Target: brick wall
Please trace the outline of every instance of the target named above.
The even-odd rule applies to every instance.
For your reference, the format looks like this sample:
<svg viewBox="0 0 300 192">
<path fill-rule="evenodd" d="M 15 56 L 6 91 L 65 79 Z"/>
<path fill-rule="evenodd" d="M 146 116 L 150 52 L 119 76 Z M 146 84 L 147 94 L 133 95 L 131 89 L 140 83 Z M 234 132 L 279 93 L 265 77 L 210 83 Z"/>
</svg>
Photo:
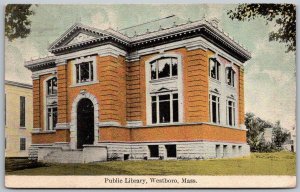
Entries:
<svg viewBox="0 0 300 192">
<path fill-rule="evenodd" d="M 244 124 L 245 115 L 244 106 L 244 71 L 241 67 L 240 69 L 239 74 L 239 124 Z"/>
<path fill-rule="evenodd" d="M 33 128 L 41 128 L 40 116 L 41 112 L 40 107 L 40 81 L 38 78 L 37 80 L 33 80 Z"/>
<path fill-rule="evenodd" d="M 67 108 L 67 67 L 66 65 L 62 65 L 57 67 L 57 76 L 58 82 L 57 80 L 58 92 L 58 123 L 66 123 L 67 121 L 67 117 L 68 113 Z"/>
<path fill-rule="evenodd" d="M 235 129 L 218 126 L 205 124 L 199 124 L 197 125 L 188 125 L 174 126 L 174 125 L 159 127 L 146 127 L 130 129 L 126 128 L 110 127 L 104 127 L 99 129 L 100 142 L 122 142 L 126 141 L 137 142 L 150 142 L 181 141 L 202 141 L 200 140 L 208 141 L 231 142 L 246 143 L 246 131 L 244 130 Z"/>
<path fill-rule="evenodd" d="M 79 95 L 81 90 L 85 90 L 90 93 L 94 95 L 97 99 L 99 104 L 99 122 L 106 122 L 111 121 L 118 122 L 122 125 L 124 125 L 126 121 L 126 72 L 125 59 L 122 57 L 116 58 L 111 56 L 107 56 L 101 57 L 97 56 L 97 75 L 99 83 L 88 85 L 73 87 L 72 76 L 75 74 L 72 74 L 72 65 L 70 60 L 68 63 L 68 73 L 67 80 L 68 78 L 67 98 L 68 96 L 67 107 L 68 111 L 71 112 L 72 110 L 72 105 L 75 98 Z M 68 122 L 71 122 L 71 113 L 69 113 L 68 116 Z"/>
</svg>

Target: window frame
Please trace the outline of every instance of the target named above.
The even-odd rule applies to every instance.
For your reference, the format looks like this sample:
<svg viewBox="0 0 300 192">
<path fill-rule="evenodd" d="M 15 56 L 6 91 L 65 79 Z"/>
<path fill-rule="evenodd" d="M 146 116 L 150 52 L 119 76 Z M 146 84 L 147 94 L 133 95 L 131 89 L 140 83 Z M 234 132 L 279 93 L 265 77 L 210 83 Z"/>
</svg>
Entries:
<svg viewBox="0 0 300 192">
<path fill-rule="evenodd" d="M 227 86 L 234 87 L 236 86 L 236 72 L 232 66 L 228 67 L 225 67 L 225 83 Z M 230 74 L 231 72 L 231 82 L 229 85 L 228 81 L 228 77 L 227 72 L 228 70 Z"/>
<path fill-rule="evenodd" d="M 218 58 L 212 57 L 210 58 L 209 59 L 209 76 L 210 78 L 220 82 L 221 80 L 220 81 L 221 77 L 220 79 L 221 66 L 220 62 L 216 59 Z M 211 75 L 211 61 L 213 61 L 216 66 L 217 64 L 216 71 L 216 78 Z"/>
<path fill-rule="evenodd" d="M 152 57 L 145 61 L 145 65 L 146 97 L 146 124 L 152 126 L 163 125 L 167 125 L 178 124 L 183 122 L 183 117 L 184 111 L 183 104 L 184 98 L 183 91 L 183 71 L 182 67 L 183 63 L 182 59 L 182 55 L 177 53 L 161 53 Z M 152 98 L 150 97 L 160 94 L 167 94 L 170 93 L 178 93 L 178 122 L 162 123 L 155 123 L 157 124 L 152 123 Z M 151 79 L 151 63 L 158 62 L 155 60 L 163 59 L 166 58 L 172 58 L 177 59 L 177 75 L 171 76 L 173 72 L 170 72 L 170 77 L 163 78 L 157 79 Z M 159 122 L 159 116 L 157 116 L 157 122 Z M 171 117 L 171 112 L 170 115 Z M 173 117 L 172 120 L 173 122 Z"/>
<path fill-rule="evenodd" d="M 178 110 L 179 108 L 179 103 L 178 96 L 178 92 L 162 92 L 160 93 L 150 94 L 151 98 L 151 121 L 153 116 L 152 111 L 152 104 L 155 103 L 156 105 L 156 122 L 155 124 L 152 120 L 151 123 L 153 125 L 161 125 L 179 123 L 179 109 L 178 112 L 178 121 L 174 122 L 174 104 L 173 104 L 175 100 L 178 101 Z M 170 111 L 169 115 L 170 117 L 170 121 L 168 122 L 160 122 L 160 102 L 164 102 L 165 101 L 169 101 L 170 107 Z M 161 100 L 160 101 L 159 96 L 168 95 L 170 96 L 169 100 Z M 152 97 L 155 97 L 156 99 L 157 100 L 153 102 L 152 99 Z M 174 99 L 174 95 L 177 94 L 177 98 Z"/>
<path fill-rule="evenodd" d="M 231 99 L 227 98 L 226 101 L 226 125 L 228 126 L 235 127 L 237 123 L 236 122 L 236 113 L 237 115 L 236 108 L 237 110 L 236 101 L 233 99 Z M 228 107 L 231 107 L 232 119 L 231 118 L 232 125 L 230 125 L 229 112 L 230 112 Z M 232 105 L 230 106 L 229 105 L 229 102 L 232 102 Z"/>
<path fill-rule="evenodd" d="M 26 128 L 26 97 L 24 96 L 20 96 L 20 120 L 19 118 L 20 122 L 19 124 L 20 128 Z"/>
<path fill-rule="evenodd" d="M 58 95 L 57 97 L 58 91 L 58 86 L 56 94 L 48 94 L 48 82 L 53 79 L 56 78 L 57 82 L 57 84 L 58 85 L 58 83 L 58 79 L 56 75 L 51 75 L 43 81 L 44 91 L 43 89 L 44 97 L 44 102 L 43 100 L 44 106 L 43 110 L 44 118 L 43 116 L 44 121 L 43 125 L 43 130 L 47 132 L 55 131 L 55 127 L 53 125 L 53 128 L 49 129 L 48 124 L 48 108 L 57 108 L 57 114 L 56 118 L 58 118 L 58 104 L 57 106 L 58 100 Z M 52 101 L 52 103 L 48 103 L 48 100 Z"/>
<path fill-rule="evenodd" d="M 46 129 L 47 131 L 51 131 L 55 130 L 56 124 L 57 124 L 58 114 L 58 106 L 56 105 L 49 105 L 51 106 L 47 106 L 46 109 Z M 56 123 L 54 126 L 53 122 L 54 112 L 55 107 L 56 109 Z M 51 120 L 52 120 L 51 122 L 52 124 L 50 124 L 48 116 L 49 112 L 48 110 L 50 109 L 51 111 Z"/>
<path fill-rule="evenodd" d="M 93 84 L 97 82 L 98 82 L 97 77 L 97 67 L 96 56 L 94 55 L 90 56 L 87 56 L 78 58 L 72 61 L 72 65 L 73 70 L 72 77 L 73 81 L 72 86 L 79 86 Z M 80 78 L 81 73 L 80 66 L 86 63 L 89 63 L 89 81 L 81 82 L 80 81 L 77 77 L 77 74 Z M 78 73 L 77 72 L 77 65 L 79 69 L 78 68 Z"/>
<path fill-rule="evenodd" d="M 150 76 L 150 81 L 158 81 L 170 79 L 178 78 L 178 68 L 179 62 L 177 57 L 173 56 L 164 56 L 157 58 L 153 60 L 150 62 L 149 63 L 151 67 L 150 68 L 150 72 L 149 70 Z M 159 78 L 159 60 L 169 59 L 171 60 L 169 72 L 170 73 L 168 77 L 163 77 Z M 173 75 L 173 59 L 176 60 L 177 60 L 177 75 Z M 155 64 L 155 74 L 156 78 L 152 79 L 152 65 Z"/>
<path fill-rule="evenodd" d="M 57 95 L 58 89 L 57 80 L 58 82 L 57 77 L 53 77 L 51 78 L 46 81 L 46 95 L 49 96 Z M 54 93 L 54 92 L 53 89 L 54 91 L 53 87 L 55 87 L 53 84 L 54 78 L 56 81 L 56 93 Z M 52 90 L 50 94 L 49 91 L 50 93 L 49 89 L 48 82 L 52 82 L 50 83 L 51 85 L 50 86 L 50 90 Z"/>
<path fill-rule="evenodd" d="M 221 101 L 220 103 L 221 98 L 219 94 L 211 93 L 209 95 L 209 105 L 210 121 L 211 123 L 220 125 L 221 123 L 221 115 L 220 111 L 221 105 L 220 106 Z M 215 96 L 217 98 L 216 103 L 216 122 L 213 121 L 213 112 L 212 108 L 213 108 L 212 106 L 213 102 L 212 97 Z"/>
<path fill-rule="evenodd" d="M 25 137 L 21 137 L 19 141 L 20 141 L 20 143 L 19 150 L 22 151 L 26 151 L 26 138 Z M 24 141 L 24 143 L 21 142 Z M 24 147 L 24 148 L 23 149 L 23 147 Z"/>
</svg>

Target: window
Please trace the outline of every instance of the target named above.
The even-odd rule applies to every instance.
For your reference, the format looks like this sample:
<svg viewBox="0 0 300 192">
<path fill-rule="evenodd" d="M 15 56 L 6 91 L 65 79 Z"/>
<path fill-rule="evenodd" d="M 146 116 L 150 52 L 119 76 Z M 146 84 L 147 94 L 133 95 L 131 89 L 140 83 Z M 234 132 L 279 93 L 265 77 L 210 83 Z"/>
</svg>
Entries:
<svg viewBox="0 0 300 192">
<path fill-rule="evenodd" d="M 220 145 L 216 145 L 215 149 L 216 153 L 216 158 L 220 158 L 221 156 L 221 149 Z"/>
<path fill-rule="evenodd" d="M 223 157 L 228 157 L 229 153 L 228 155 L 228 146 L 227 145 L 223 145 Z"/>
<path fill-rule="evenodd" d="M 178 122 L 179 120 L 178 100 L 178 94 L 176 93 L 174 94 L 162 94 L 154 96 L 151 96 L 152 110 L 152 124 L 161 123 L 167 123 Z"/>
<path fill-rule="evenodd" d="M 48 106 L 47 109 L 47 130 L 54 130 L 55 127 L 57 123 L 57 106 Z"/>
<path fill-rule="evenodd" d="M 75 65 L 76 69 L 76 83 L 79 83 L 90 82 L 94 80 L 94 74 L 93 65 L 93 61 L 88 61 L 90 62 L 83 62 Z"/>
<path fill-rule="evenodd" d="M 227 114 L 227 125 L 231 126 L 235 126 L 235 102 L 230 100 L 227 100 L 227 112 L 226 110 Z"/>
<path fill-rule="evenodd" d="M 150 153 L 150 157 L 159 157 L 159 146 L 157 145 L 150 145 L 148 146 Z"/>
<path fill-rule="evenodd" d="M 150 63 L 151 67 L 151 80 L 159 79 L 164 78 L 173 77 L 178 75 L 178 62 L 177 58 L 169 57 L 162 57 L 162 58 L 155 60 Z"/>
<path fill-rule="evenodd" d="M 25 98 L 24 96 L 20 96 L 20 127 L 25 127 Z"/>
<path fill-rule="evenodd" d="M 233 87 L 236 85 L 234 85 L 235 77 L 235 73 L 233 69 L 231 68 L 233 67 L 227 67 L 226 70 L 226 81 L 227 85 L 229 85 Z"/>
<path fill-rule="evenodd" d="M 220 70 L 220 65 L 218 61 L 214 58 L 210 58 L 212 59 L 209 59 L 210 73 L 210 77 L 214 79 L 219 80 L 220 78 L 219 74 Z"/>
<path fill-rule="evenodd" d="M 20 138 L 20 150 L 26 150 L 26 138 Z"/>
<path fill-rule="evenodd" d="M 177 156 L 177 154 L 176 145 L 165 145 L 166 150 L 167 154 L 167 157 L 170 158 L 176 158 Z"/>
<path fill-rule="evenodd" d="M 211 122 L 220 124 L 220 98 L 217 96 L 213 94 L 210 94 L 210 116 Z"/>
<path fill-rule="evenodd" d="M 50 79 L 46 82 L 47 86 L 47 95 L 57 95 L 57 78 L 55 77 L 51 79 Z"/>
</svg>

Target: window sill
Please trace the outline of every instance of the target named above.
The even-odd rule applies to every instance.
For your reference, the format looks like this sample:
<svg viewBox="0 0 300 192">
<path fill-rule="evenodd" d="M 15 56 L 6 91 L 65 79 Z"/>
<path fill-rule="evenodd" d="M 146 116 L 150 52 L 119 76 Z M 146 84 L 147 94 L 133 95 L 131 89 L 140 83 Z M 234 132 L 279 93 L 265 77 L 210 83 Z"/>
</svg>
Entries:
<svg viewBox="0 0 300 192">
<path fill-rule="evenodd" d="M 26 127 L 19 127 L 19 129 L 26 129 Z"/>
<path fill-rule="evenodd" d="M 226 86 L 227 88 L 232 90 L 236 90 L 236 87 L 226 84 Z"/>
<path fill-rule="evenodd" d="M 69 87 L 75 87 L 86 86 L 96 84 L 100 82 L 98 81 L 90 81 L 92 82 L 87 82 L 74 84 Z"/>
<path fill-rule="evenodd" d="M 215 79 L 211 77 L 209 77 L 210 81 L 216 83 L 217 84 L 221 84 L 220 80 Z"/>
<path fill-rule="evenodd" d="M 173 76 L 175 77 L 169 77 L 157 79 L 150 80 L 149 82 L 152 83 L 165 82 L 166 81 L 177 80 L 178 78 L 178 76 Z"/>
</svg>

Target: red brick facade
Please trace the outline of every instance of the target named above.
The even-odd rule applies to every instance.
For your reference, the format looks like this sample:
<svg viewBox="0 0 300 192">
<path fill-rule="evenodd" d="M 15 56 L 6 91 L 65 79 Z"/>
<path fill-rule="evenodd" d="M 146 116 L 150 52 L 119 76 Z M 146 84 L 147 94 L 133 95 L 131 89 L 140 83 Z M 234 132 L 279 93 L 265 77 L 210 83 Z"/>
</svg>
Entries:
<svg viewBox="0 0 300 192">
<path fill-rule="evenodd" d="M 244 123 L 244 72 L 241 64 L 248 59 L 242 58 L 236 59 L 225 52 L 219 55 L 219 49 L 212 50 L 216 45 L 206 48 L 200 47 L 191 49 L 182 44 L 174 48 L 166 48 L 139 55 L 136 60 L 128 57 L 129 51 L 125 54 L 115 54 L 89 53 L 83 55 L 78 51 L 81 55 L 76 56 L 76 51 L 71 51 L 72 56 L 65 57 L 65 62 L 58 63 L 52 60 L 51 72 L 42 74 L 33 80 L 34 120 L 34 128 L 40 128 L 41 132 L 33 133 L 32 138 L 32 144 L 46 144 L 59 142 L 70 143 L 71 132 L 75 129 L 74 117 L 76 116 L 76 108 L 74 111 L 74 102 L 79 95 L 87 93 L 94 96 L 98 105 L 96 111 L 99 116 L 97 120 L 96 131 L 99 135 L 97 142 L 101 143 L 106 142 L 151 142 L 194 141 L 211 141 L 239 143 L 246 143 L 246 131 L 242 126 Z M 183 101 L 182 120 L 179 124 L 156 125 L 151 125 L 147 124 L 147 95 L 146 65 L 149 60 L 159 54 L 169 54 L 167 53 L 180 55 L 182 68 L 182 89 Z M 236 72 L 237 114 L 237 124 L 234 128 L 223 124 L 212 124 L 210 118 L 210 103 L 209 99 L 210 91 L 210 72 L 209 59 L 217 56 L 226 63 L 231 63 Z M 56 129 L 51 132 L 47 132 L 45 126 L 45 111 L 44 107 L 45 97 L 45 92 L 44 81 L 51 76 L 57 76 L 57 106 L 58 110 L 57 123 L 66 127 Z M 74 68 L 76 59 L 85 57 L 86 56 L 95 57 L 95 66 L 94 76 L 97 76 L 97 81 L 89 84 L 78 85 L 74 84 L 74 76 L 76 76 Z M 141 124 L 133 128 L 128 125 L 132 122 L 137 122 Z M 177 40 L 178 44 L 186 40 Z M 119 49 L 113 44 L 113 49 Z M 124 51 L 121 46 L 120 52 Z M 236 63 L 239 59 L 242 62 Z M 153 46 L 153 50 L 157 47 Z"/>
</svg>

